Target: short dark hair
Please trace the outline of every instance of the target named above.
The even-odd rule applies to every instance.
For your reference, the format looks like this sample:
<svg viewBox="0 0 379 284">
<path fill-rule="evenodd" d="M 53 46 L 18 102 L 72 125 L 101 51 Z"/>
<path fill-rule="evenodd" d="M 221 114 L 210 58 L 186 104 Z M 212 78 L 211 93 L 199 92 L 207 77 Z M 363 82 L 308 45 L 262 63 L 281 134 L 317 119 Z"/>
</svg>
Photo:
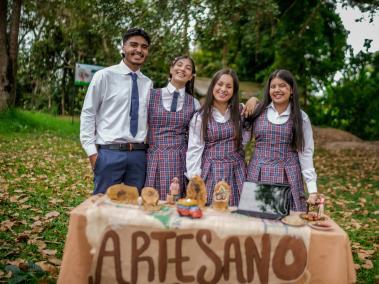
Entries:
<svg viewBox="0 0 379 284">
<path fill-rule="evenodd" d="M 147 32 L 140 28 L 132 28 L 128 30 L 127 30 L 123 37 L 123 45 L 130 37 L 137 36 L 142 36 L 148 43 L 149 46 L 150 44 L 150 37 Z"/>
</svg>

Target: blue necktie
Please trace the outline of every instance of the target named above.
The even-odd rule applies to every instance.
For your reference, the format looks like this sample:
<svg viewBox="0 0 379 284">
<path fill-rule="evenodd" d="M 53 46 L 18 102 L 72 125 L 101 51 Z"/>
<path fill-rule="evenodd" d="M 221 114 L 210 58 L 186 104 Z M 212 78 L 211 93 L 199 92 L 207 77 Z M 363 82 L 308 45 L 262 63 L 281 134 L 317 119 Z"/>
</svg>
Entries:
<svg viewBox="0 0 379 284">
<path fill-rule="evenodd" d="M 179 92 L 174 91 L 173 99 L 172 102 L 170 111 L 172 112 L 176 112 L 177 108 L 177 104 L 178 100 Z"/>
<path fill-rule="evenodd" d="M 139 100 L 138 91 L 137 78 L 137 74 L 135 73 L 130 73 L 130 74 L 132 78 L 132 94 L 131 98 L 130 117 L 130 133 L 135 137 L 137 133 L 138 127 L 138 118 Z"/>
</svg>

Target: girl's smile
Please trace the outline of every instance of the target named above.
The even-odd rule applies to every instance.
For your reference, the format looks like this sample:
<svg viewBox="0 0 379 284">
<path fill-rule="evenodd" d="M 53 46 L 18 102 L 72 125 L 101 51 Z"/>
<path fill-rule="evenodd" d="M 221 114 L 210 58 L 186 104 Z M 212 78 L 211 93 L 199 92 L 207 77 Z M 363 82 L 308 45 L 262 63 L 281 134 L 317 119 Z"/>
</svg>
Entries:
<svg viewBox="0 0 379 284">
<path fill-rule="evenodd" d="M 292 88 L 283 80 L 279 78 L 275 78 L 271 80 L 270 85 L 270 96 L 275 106 L 276 107 L 280 106 L 285 108 L 288 106 L 290 98 L 292 94 Z"/>
<path fill-rule="evenodd" d="M 233 77 L 227 74 L 223 74 L 217 82 L 214 87 L 213 92 L 214 99 L 214 103 L 223 104 L 227 104 L 232 97 L 233 95 Z"/>
<path fill-rule="evenodd" d="M 175 65 L 170 68 L 171 78 L 171 83 L 175 86 L 180 88 L 184 86 L 187 82 L 191 80 L 193 76 L 192 74 L 193 70 L 192 69 L 192 65 L 191 61 L 187 58 L 185 58 L 178 60 L 175 64 Z"/>
</svg>

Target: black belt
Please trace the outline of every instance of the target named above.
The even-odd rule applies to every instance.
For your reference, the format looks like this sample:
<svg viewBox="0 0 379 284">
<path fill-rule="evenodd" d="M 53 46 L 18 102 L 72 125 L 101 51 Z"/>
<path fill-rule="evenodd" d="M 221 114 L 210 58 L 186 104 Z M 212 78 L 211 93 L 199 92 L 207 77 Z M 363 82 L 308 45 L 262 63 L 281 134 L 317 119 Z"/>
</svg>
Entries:
<svg viewBox="0 0 379 284">
<path fill-rule="evenodd" d="M 147 150 L 149 146 L 148 144 L 142 143 L 124 143 L 122 144 L 114 144 L 102 145 L 98 145 L 99 148 L 104 149 L 114 150 L 125 151 L 143 150 Z"/>
</svg>

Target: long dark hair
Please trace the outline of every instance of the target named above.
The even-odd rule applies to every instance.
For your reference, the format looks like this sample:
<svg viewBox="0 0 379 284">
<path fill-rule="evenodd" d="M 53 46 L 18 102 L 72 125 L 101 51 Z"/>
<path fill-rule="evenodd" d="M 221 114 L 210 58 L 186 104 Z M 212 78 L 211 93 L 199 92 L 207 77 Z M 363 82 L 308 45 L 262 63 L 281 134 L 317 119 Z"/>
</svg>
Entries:
<svg viewBox="0 0 379 284">
<path fill-rule="evenodd" d="M 228 69 L 222 69 L 215 73 L 208 89 L 205 101 L 199 112 L 202 113 L 202 133 L 204 141 L 208 140 L 207 133 L 208 122 L 211 116 L 212 112 L 212 107 L 214 98 L 213 95 L 213 90 L 216 84 L 219 80 L 222 75 L 230 75 L 233 80 L 233 95 L 229 101 L 231 118 L 234 128 L 234 136 L 236 148 L 239 150 L 242 139 L 240 120 L 239 99 L 239 83 L 237 75 L 232 69 L 226 68 Z"/>
<path fill-rule="evenodd" d="M 293 121 L 291 146 L 293 150 L 303 151 L 304 147 L 304 139 L 302 123 L 302 116 L 300 107 L 299 102 L 299 96 L 297 88 L 297 84 L 294 77 L 288 70 L 280 69 L 281 70 L 276 70 L 270 75 L 265 87 L 264 94 L 263 102 L 259 104 L 257 108 L 251 116 L 245 120 L 245 127 L 252 128 L 254 122 L 264 111 L 267 107 L 272 101 L 270 94 L 270 86 L 271 82 L 274 78 L 278 78 L 286 82 L 291 87 L 292 91 L 290 98 L 290 109 L 291 107 L 290 119 Z"/>
<path fill-rule="evenodd" d="M 196 73 L 195 64 L 193 60 L 190 56 L 184 55 L 183 56 L 179 56 L 175 58 L 172 62 L 170 66 L 170 70 L 179 60 L 183 59 L 187 59 L 191 62 L 192 68 L 192 79 L 186 83 L 185 88 L 185 92 L 191 95 L 195 94 L 194 93 L 194 85 Z M 172 76 L 171 73 L 169 73 L 169 77 L 171 80 Z"/>
</svg>

